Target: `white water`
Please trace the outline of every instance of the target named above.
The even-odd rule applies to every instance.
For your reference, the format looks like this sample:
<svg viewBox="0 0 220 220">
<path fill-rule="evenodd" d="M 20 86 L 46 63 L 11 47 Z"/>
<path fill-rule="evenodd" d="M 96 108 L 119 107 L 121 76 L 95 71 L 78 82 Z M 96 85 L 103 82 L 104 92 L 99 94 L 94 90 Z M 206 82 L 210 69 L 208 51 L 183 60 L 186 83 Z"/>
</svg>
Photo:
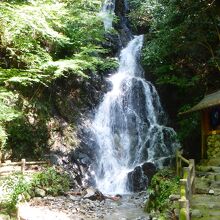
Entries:
<svg viewBox="0 0 220 220">
<path fill-rule="evenodd" d="M 112 24 L 114 16 L 115 4 L 115 0 L 105 0 L 101 11 L 100 16 L 102 17 L 105 29 L 105 31 L 106 31 L 112 28 Z"/>
<path fill-rule="evenodd" d="M 153 162 L 158 166 L 162 166 L 165 159 L 173 155 L 175 146 L 170 142 L 175 133 L 173 130 L 160 124 L 161 119 L 164 115 L 157 92 L 153 85 L 143 79 L 143 72 L 139 62 L 140 51 L 143 43 L 143 36 L 135 36 L 121 52 L 120 57 L 120 65 L 117 73 L 108 78 L 112 84 L 112 89 L 104 97 L 96 113 L 92 126 L 94 132 L 96 136 L 96 141 L 99 147 L 98 152 L 98 164 L 96 172 L 96 182 L 97 186 L 102 192 L 111 194 L 114 193 L 127 193 L 127 174 L 137 166 L 147 161 Z M 165 141 L 165 138 L 170 139 Z"/>
<path fill-rule="evenodd" d="M 146 162 L 153 162 L 158 168 L 169 163 L 177 145 L 175 141 L 175 133 L 173 129 L 165 126 L 166 122 L 166 118 L 160 103 L 160 99 L 154 86 L 149 82 L 144 80 L 144 73 L 139 61 L 141 48 L 142 48 L 144 36 L 138 36 L 132 37 L 130 30 L 125 32 L 132 39 L 120 53 L 120 64 L 117 72 L 108 79 L 112 85 L 112 89 L 105 95 L 96 112 L 91 128 L 95 137 L 97 147 L 96 151 L 97 157 L 95 172 L 95 180 L 98 189 L 104 193 L 111 194 L 119 193 L 122 194 L 128 193 L 130 189 L 128 185 L 128 173 L 132 171 L 138 166 Z M 103 19 L 105 30 L 111 29 L 115 7 L 115 0 L 105 0 L 101 12 Z M 127 25 L 123 23 L 122 28 L 128 29 Z"/>
</svg>

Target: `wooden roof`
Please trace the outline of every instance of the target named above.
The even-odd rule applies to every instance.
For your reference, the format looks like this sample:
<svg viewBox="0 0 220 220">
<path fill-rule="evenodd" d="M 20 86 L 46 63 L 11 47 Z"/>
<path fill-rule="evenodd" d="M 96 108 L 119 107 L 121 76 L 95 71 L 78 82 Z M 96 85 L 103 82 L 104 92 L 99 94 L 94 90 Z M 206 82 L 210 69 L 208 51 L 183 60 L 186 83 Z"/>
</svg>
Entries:
<svg viewBox="0 0 220 220">
<path fill-rule="evenodd" d="M 220 91 L 217 91 L 217 92 L 210 94 L 206 96 L 196 105 L 190 109 L 184 112 L 179 113 L 179 115 L 187 114 L 190 113 L 198 111 L 209 108 L 215 106 L 220 105 Z"/>
</svg>

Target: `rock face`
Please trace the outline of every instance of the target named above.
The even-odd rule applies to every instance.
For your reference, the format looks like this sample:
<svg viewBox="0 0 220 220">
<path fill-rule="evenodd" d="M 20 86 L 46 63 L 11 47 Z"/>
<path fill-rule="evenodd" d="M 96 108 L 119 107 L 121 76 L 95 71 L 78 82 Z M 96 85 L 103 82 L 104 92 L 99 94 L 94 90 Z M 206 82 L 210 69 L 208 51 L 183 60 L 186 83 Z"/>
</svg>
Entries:
<svg viewBox="0 0 220 220">
<path fill-rule="evenodd" d="M 128 6 L 126 0 L 116 0 L 115 3 L 115 13 L 117 17 L 118 15 L 119 21 L 113 25 L 116 30 L 118 31 L 120 38 L 121 43 L 123 47 L 127 45 L 127 44 L 132 38 L 132 34 L 130 28 L 129 23 L 126 16 L 128 12 Z"/>
<path fill-rule="evenodd" d="M 86 176 L 87 175 L 89 166 L 94 158 L 93 153 L 93 149 L 89 149 L 87 146 L 87 142 L 92 142 L 91 135 L 88 131 L 89 123 L 89 118 L 93 117 L 92 111 L 99 102 L 103 95 L 109 87 L 108 83 L 104 78 L 103 74 L 91 73 L 89 79 L 85 79 L 74 75 L 67 78 L 63 78 L 56 81 L 50 91 L 53 102 L 52 110 L 53 116 L 48 123 L 49 137 L 50 137 L 48 143 L 50 151 L 45 157 L 50 160 L 52 164 L 61 166 L 68 170 L 69 174 L 72 178 L 74 187 L 79 187 L 84 184 L 81 178 L 86 177 L 85 179 L 91 179 Z M 92 184 L 90 180 L 85 184 Z"/>
<path fill-rule="evenodd" d="M 146 162 L 141 166 L 137 166 L 133 171 L 128 174 L 128 178 L 129 182 L 128 189 L 131 191 L 136 192 L 141 191 L 146 189 L 150 182 L 153 176 L 156 172 L 156 168 L 154 164 L 152 163 Z"/>
<path fill-rule="evenodd" d="M 89 73 L 90 79 L 81 78 L 77 76 L 68 77 L 68 79 L 65 78 L 57 80 L 52 89 L 52 92 L 55 94 L 53 100 L 54 98 L 55 107 L 54 111 L 58 113 L 69 122 L 76 122 L 85 113 L 87 113 L 97 105 L 102 97 L 104 93 L 108 88 L 108 84 L 104 77 L 101 73 L 98 74 L 90 72 L 92 73 Z"/>
</svg>

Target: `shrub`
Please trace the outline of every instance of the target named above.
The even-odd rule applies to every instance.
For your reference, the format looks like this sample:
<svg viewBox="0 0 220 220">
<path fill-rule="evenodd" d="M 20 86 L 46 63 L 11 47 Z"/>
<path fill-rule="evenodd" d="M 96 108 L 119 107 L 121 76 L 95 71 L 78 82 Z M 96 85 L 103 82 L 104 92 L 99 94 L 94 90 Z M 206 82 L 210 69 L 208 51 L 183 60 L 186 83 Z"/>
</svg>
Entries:
<svg viewBox="0 0 220 220">
<path fill-rule="evenodd" d="M 145 208 L 147 212 L 158 211 L 162 214 L 162 216 L 168 211 L 172 211 L 175 205 L 174 205 L 170 202 L 169 197 L 172 194 L 177 194 L 179 190 L 179 179 L 180 178 L 175 175 L 174 171 L 168 169 L 164 169 L 160 171 L 152 178 L 151 184 L 148 190 L 149 198 Z"/>
<path fill-rule="evenodd" d="M 50 168 L 46 170 L 35 175 L 34 176 L 32 182 L 32 188 L 33 188 L 37 187 L 45 190 L 47 194 L 54 196 L 56 196 L 64 193 L 64 192 L 69 190 L 70 184 L 70 180 L 67 174 L 63 173 L 60 172 L 53 168 Z"/>
<path fill-rule="evenodd" d="M 1 194 L 0 195 L 0 200 L 1 208 L 6 209 L 7 212 L 14 212 L 16 209 L 16 205 L 22 200 L 27 198 L 27 192 L 29 192 L 31 188 L 30 181 L 31 180 L 27 177 L 26 177 L 20 173 L 16 173 L 7 177 L 3 180 L 1 180 L 0 185 Z"/>
<path fill-rule="evenodd" d="M 15 212 L 17 204 L 22 201 L 27 200 L 36 195 L 34 193 L 36 188 L 43 189 L 47 195 L 57 196 L 62 194 L 69 189 L 70 181 L 69 177 L 65 174 L 58 171 L 54 168 L 49 168 L 45 170 L 33 175 L 32 177 L 24 175 L 20 173 L 16 173 L 9 176 L 5 178 L 0 180 L 0 209 L 5 211 L 10 214 Z"/>
</svg>

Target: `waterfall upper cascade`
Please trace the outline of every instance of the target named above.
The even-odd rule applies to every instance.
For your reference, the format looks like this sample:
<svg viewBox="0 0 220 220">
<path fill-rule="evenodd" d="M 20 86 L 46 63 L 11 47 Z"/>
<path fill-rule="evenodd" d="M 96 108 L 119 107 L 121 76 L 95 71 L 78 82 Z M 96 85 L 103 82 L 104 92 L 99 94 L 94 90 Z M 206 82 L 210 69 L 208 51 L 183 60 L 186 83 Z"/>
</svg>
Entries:
<svg viewBox="0 0 220 220">
<path fill-rule="evenodd" d="M 146 162 L 151 162 L 158 166 L 162 166 L 169 161 L 169 158 L 173 156 L 177 145 L 175 142 L 175 133 L 173 129 L 165 126 L 166 118 L 163 110 L 161 106 L 158 94 L 154 86 L 149 82 L 144 79 L 144 73 L 139 61 L 140 55 L 144 37 L 141 35 L 134 37 L 120 53 L 120 64 L 117 72 L 108 78 L 112 85 L 111 91 L 106 93 L 96 112 L 92 125 L 92 129 L 94 134 L 97 145 L 97 166 L 95 172 L 95 177 L 97 188 L 105 193 L 126 193 L 129 191 L 128 174 L 138 166 Z"/>
<path fill-rule="evenodd" d="M 114 15 L 115 5 L 115 0 L 105 0 L 102 8 L 101 13 L 100 13 L 103 19 L 104 26 L 106 31 L 112 28 L 112 24 Z"/>
</svg>

